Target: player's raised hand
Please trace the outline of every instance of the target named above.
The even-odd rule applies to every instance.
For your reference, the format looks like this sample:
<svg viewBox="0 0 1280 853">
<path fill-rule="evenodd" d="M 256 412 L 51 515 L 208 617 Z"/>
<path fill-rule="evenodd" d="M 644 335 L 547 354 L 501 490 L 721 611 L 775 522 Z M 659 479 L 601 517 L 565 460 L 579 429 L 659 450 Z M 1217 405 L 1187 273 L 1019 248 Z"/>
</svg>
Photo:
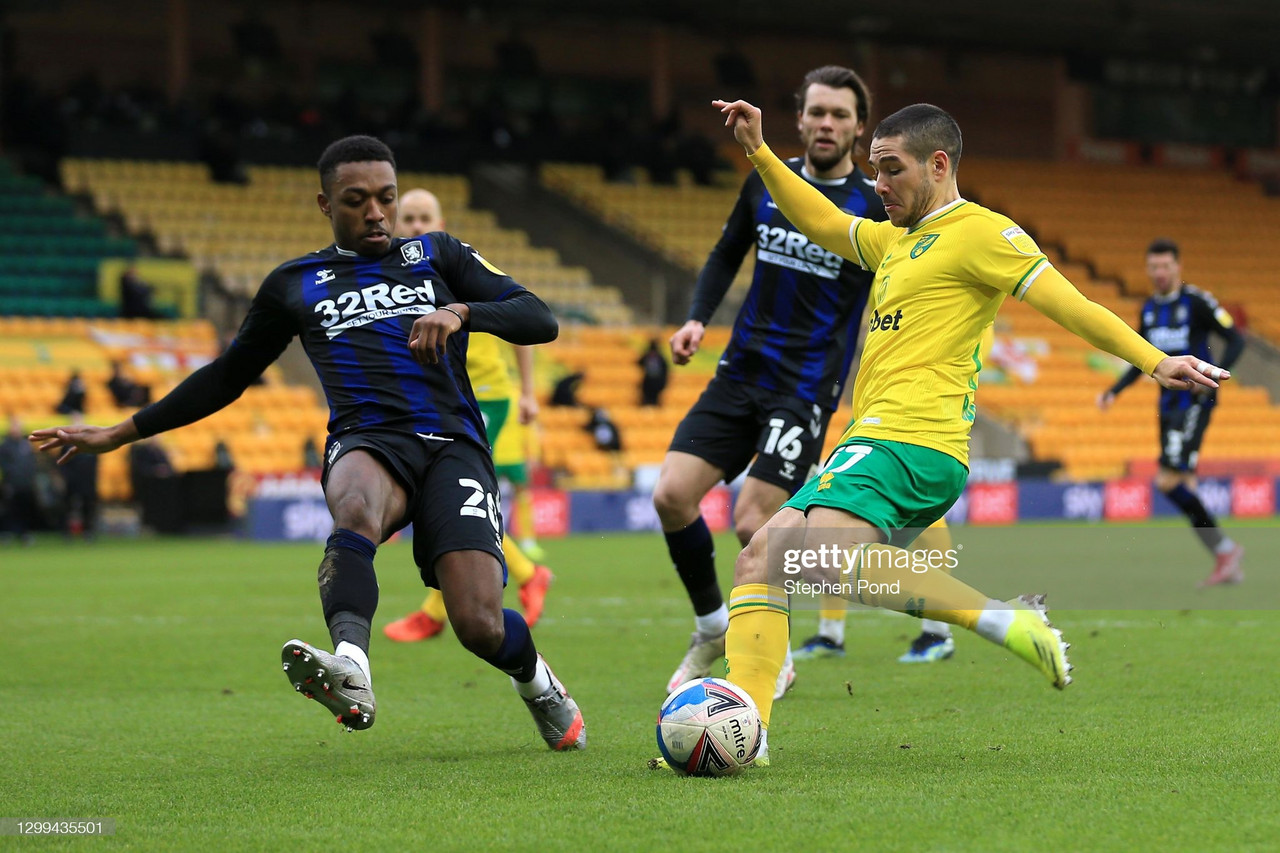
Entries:
<svg viewBox="0 0 1280 853">
<path fill-rule="evenodd" d="M 760 109 L 743 100 L 728 102 L 720 100 L 713 100 L 712 105 L 719 109 L 726 117 L 725 126 L 733 128 L 735 138 L 744 148 L 747 154 L 752 154 L 764 144 L 762 132 L 762 114 Z"/>
<path fill-rule="evenodd" d="M 131 418 L 112 427 L 103 427 L 79 424 L 33 430 L 28 437 L 31 442 L 40 442 L 37 451 L 62 451 L 57 461 L 60 465 L 79 452 L 100 454 L 112 451 L 138 438 L 137 430 Z"/>
<path fill-rule="evenodd" d="M 1172 390 L 1190 390 L 1200 391 L 1219 388 L 1219 381 L 1230 379 L 1230 372 L 1192 356 L 1167 357 L 1159 363 L 1152 376 L 1165 388 Z"/>
<path fill-rule="evenodd" d="M 688 320 L 680 329 L 675 332 L 670 340 L 670 347 L 674 363 L 678 365 L 687 364 L 700 347 L 705 331 L 704 324 L 695 320 Z"/>
<path fill-rule="evenodd" d="M 447 306 L 449 310 L 438 310 L 420 317 L 414 323 L 410 331 L 409 347 L 416 361 L 424 365 L 438 364 L 442 359 L 448 337 L 462 329 L 463 321 L 460 317 L 461 311 L 470 311 L 463 303 Z"/>
</svg>

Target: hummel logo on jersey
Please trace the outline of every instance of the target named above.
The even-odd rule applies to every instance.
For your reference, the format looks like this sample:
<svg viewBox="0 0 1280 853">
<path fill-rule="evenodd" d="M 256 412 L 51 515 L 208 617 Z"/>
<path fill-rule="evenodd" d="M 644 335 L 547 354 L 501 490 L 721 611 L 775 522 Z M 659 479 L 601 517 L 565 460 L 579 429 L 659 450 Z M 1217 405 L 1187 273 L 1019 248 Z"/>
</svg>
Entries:
<svg viewBox="0 0 1280 853">
<path fill-rule="evenodd" d="M 358 290 L 349 290 L 337 295 L 335 299 L 324 299 L 315 304 L 313 311 L 322 315 L 320 323 L 329 338 L 333 339 L 343 332 L 389 317 L 417 314 L 426 315 L 434 312 L 436 299 L 433 281 L 424 278 L 422 285 L 412 288 L 404 284 L 397 284 L 393 287 L 385 282 L 380 282 Z"/>
<path fill-rule="evenodd" d="M 404 259 L 404 265 L 412 265 L 417 263 L 422 260 L 424 253 L 422 245 L 418 239 L 401 246 L 401 252 Z"/>
<path fill-rule="evenodd" d="M 886 314 L 882 316 L 877 310 L 873 309 L 873 316 L 869 323 L 869 332 L 894 330 L 899 330 L 903 312 L 900 308 L 893 314 Z"/>
<path fill-rule="evenodd" d="M 331 269 L 322 269 L 317 272 L 315 283 L 317 285 L 324 284 L 333 280 L 337 277 Z"/>
</svg>

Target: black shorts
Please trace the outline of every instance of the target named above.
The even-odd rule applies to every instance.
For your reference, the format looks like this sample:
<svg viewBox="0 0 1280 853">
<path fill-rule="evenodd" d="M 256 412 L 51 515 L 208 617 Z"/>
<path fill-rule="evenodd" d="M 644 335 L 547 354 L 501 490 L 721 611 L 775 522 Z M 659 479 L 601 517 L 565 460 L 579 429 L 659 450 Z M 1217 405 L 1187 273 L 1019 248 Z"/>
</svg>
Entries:
<svg viewBox="0 0 1280 853">
<path fill-rule="evenodd" d="M 1194 473 L 1197 467 L 1199 450 L 1214 407 L 1197 402 L 1185 409 L 1161 410 L 1159 423 L 1161 447 L 1159 466 L 1173 470 Z"/>
<path fill-rule="evenodd" d="M 321 486 L 325 485 L 330 467 L 345 454 L 357 448 L 373 454 L 405 489 L 409 503 L 405 516 L 396 526 L 397 531 L 412 522 L 414 559 L 426 586 L 439 588 L 433 566 L 444 553 L 463 550 L 478 550 L 494 555 L 502 567 L 505 586 L 507 571 L 502 549 L 503 525 L 499 489 L 490 452 L 464 439 L 445 440 L 424 438 L 412 433 L 381 430 L 365 430 L 327 438 Z"/>
<path fill-rule="evenodd" d="M 725 482 L 731 481 L 750 464 L 748 475 L 777 486 L 792 496 L 811 475 L 819 461 L 831 412 L 789 395 L 760 389 L 715 377 L 678 426 L 668 450 L 692 454 L 725 471 Z"/>
</svg>

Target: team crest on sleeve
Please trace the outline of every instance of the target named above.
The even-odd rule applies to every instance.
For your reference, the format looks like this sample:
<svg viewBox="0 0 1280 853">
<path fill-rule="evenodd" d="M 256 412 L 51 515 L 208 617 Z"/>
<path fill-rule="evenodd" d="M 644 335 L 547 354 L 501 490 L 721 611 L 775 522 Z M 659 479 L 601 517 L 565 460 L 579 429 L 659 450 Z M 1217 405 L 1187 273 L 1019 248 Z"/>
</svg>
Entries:
<svg viewBox="0 0 1280 853">
<path fill-rule="evenodd" d="M 1001 234 L 1019 253 L 1032 256 L 1041 254 L 1036 242 L 1019 226 L 1015 225 L 1002 231 Z"/>
<path fill-rule="evenodd" d="M 1221 307 L 1217 307 L 1214 312 L 1214 317 L 1223 328 L 1231 328 L 1234 324 L 1233 319 L 1228 311 Z"/>
<path fill-rule="evenodd" d="M 400 249 L 406 265 L 412 265 L 417 263 L 422 260 L 424 253 L 421 241 L 415 240 L 402 245 Z"/>
<path fill-rule="evenodd" d="M 910 259 L 916 259 L 922 255 L 936 242 L 940 235 L 936 233 L 924 235 L 920 238 L 910 251 Z"/>
</svg>

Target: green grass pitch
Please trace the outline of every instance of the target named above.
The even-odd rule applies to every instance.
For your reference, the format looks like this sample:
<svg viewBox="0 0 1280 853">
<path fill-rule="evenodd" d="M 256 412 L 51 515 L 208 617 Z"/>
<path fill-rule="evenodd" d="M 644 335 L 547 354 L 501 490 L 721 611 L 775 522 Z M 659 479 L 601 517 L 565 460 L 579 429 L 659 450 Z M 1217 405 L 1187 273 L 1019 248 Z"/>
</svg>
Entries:
<svg viewBox="0 0 1280 853">
<path fill-rule="evenodd" d="M 1246 528 L 1249 581 L 1239 588 L 1194 592 L 1208 564 L 1188 530 L 1165 527 L 1142 549 L 1118 547 L 1105 528 L 1063 525 L 962 532 L 976 585 L 995 596 L 1047 590 L 1069 599 L 1090 587 L 1123 590 L 1116 609 L 1057 610 L 1052 614 L 1072 642 L 1077 683 L 1058 694 L 1031 668 L 973 635 L 960 633 L 955 659 L 927 667 L 895 663 L 916 626 L 908 617 L 871 611 L 850 616 L 846 659 L 801 662 L 795 691 L 775 707 L 771 767 L 722 780 L 686 779 L 647 769 L 663 686 L 687 642 L 692 617 L 658 534 L 584 537 L 544 542 L 558 578 L 534 637 L 587 716 L 589 749 L 561 755 L 547 750 L 505 678 L 462 651 L 450 633 L 422 645 L 396 645 L 377 634 L 371 652 L 380 715 L 372 730 L 346 735 L 319 706 L 295 695 L 279 670 L 279 647 L 292 636 L 327 645 L 314 580 L 320 545 L 264 545 L 231 540 L 41 541 L 34 547 L 0 546 L 5 668 L 0 734 L 4 779 L 0 818 L 116 818 L 116 836 L 49 843 L 0 838 L 0 848 L 279 850 L 685 849 L 692 850 L 1188 850 L 1272 848 L 1280 833 L 1275 641 L 1280 627 L 1279 596 L 1274 528 Z M 377 627 L 417 606 L 422 596 L 407 544 L 380 550 L 381 603 Z M 727 586 L 734 544 L 719 541 L 721 578 Z M 794 634 L 811 634 L 816 616 L 796 613 Z"/>
</svg>

